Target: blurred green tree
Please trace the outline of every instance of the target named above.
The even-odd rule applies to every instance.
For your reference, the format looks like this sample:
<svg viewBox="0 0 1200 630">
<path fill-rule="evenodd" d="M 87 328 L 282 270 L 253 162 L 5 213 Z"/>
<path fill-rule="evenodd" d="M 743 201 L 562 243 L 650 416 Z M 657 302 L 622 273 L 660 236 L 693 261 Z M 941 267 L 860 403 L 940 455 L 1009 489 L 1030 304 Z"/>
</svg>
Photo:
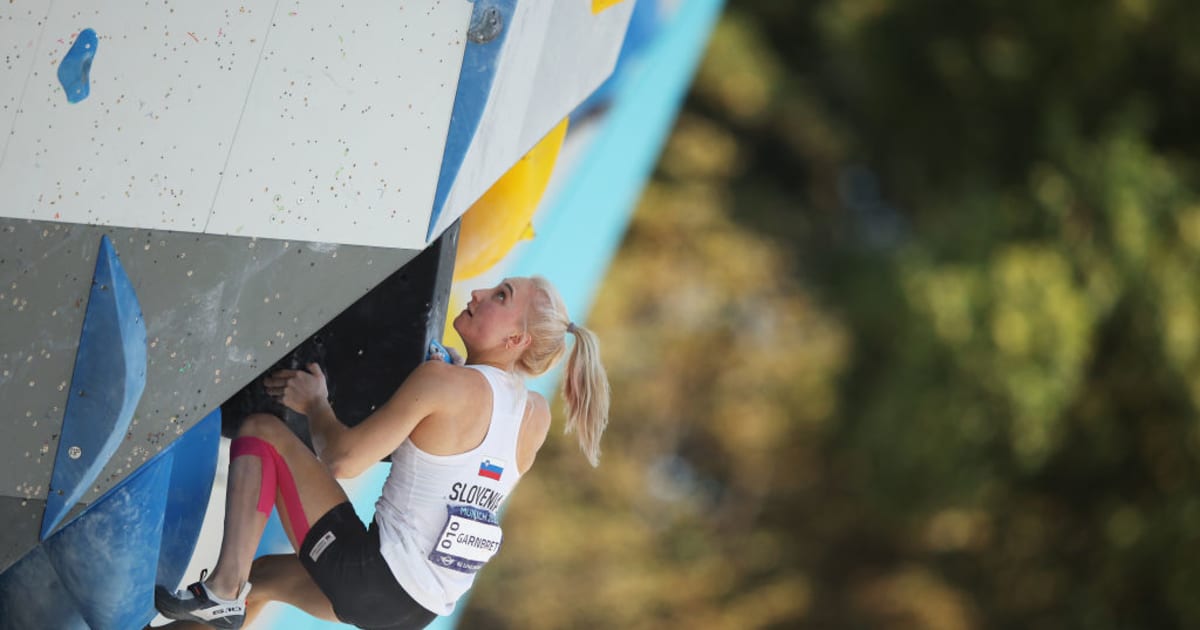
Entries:
<svg viewBox="0 0 1200 630">
<path fill-rule="evenodd" d="M 1200 381 L 1200 127 L 1191 122 L 1200 100 L 1200 4 L 1186 0 L 953 1 L 949 0 L 733 0 L 715 34 L 691 95 L 593 313 L 616 396 L 602 467 L 590 473 L 565 442 L 554 442 L 509 509 L 506 552 L 475 588 L 466 627 L 1089 629 L 1200 627 Z"/>
</svg>

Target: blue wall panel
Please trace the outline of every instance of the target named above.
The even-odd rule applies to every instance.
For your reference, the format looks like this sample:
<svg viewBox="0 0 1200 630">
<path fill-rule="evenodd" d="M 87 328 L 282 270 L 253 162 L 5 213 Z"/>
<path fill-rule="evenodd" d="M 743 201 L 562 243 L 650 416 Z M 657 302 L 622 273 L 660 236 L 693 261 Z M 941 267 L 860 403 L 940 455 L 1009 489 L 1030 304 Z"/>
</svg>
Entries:
<svg viewBox="0 0 1200 630">
<path fill-rule="evenodd" d="M 481 121 L 497 70 L 497 65 L 516 6 L 516 0 L 476 0 L 451 117 L 450 124 L 426 238 L 428 240 L 434 236 L 433 231 Z"/>
</svg>

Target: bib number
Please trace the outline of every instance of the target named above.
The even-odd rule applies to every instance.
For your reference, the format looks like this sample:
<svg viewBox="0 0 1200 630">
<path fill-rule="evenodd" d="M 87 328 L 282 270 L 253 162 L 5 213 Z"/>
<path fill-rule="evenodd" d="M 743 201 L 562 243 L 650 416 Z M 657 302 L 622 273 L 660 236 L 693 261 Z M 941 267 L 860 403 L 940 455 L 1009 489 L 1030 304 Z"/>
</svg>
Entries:
<svg viewBox="0 0 1200 630">
<path fill-rule="evenodd" d="M 489 560 L 493 557 L 500 547 L 502 535 L 498 520 L 493 512 L 470 506 L 447 506 L 448 516 L 446 523 L 429 558 L 437 566 L 465 573 L 475 573 Z"/>
</svg>

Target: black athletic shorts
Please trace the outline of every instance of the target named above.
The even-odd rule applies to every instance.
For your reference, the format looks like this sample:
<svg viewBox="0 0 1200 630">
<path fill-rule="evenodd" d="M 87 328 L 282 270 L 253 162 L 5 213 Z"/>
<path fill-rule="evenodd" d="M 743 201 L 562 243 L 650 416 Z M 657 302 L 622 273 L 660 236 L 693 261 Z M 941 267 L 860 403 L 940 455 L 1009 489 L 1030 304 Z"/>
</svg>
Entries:
<svg viewBox="0 0 1200 630">
<path fill-rule="evenodd" d="M 437 615 L 418 604 L 397 582 L 381 553 L 379 533 L 375 522 L 367 530 L 349 502 L 344 502 L 323 515 L 310 529 L 301 545 L 299 558 L 320 589 L 329 599 L 336 615 L 344 623 L 371 630 L 402 630 L 425 628 Z"/>
</svg>

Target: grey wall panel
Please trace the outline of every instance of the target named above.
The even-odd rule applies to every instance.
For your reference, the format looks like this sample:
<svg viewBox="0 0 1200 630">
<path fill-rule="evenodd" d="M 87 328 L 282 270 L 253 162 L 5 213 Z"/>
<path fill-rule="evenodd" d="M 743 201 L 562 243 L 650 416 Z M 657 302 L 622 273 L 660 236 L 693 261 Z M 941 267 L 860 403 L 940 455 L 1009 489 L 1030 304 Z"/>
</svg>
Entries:
<svg viewBox="0 0 1200 630">
<path fill-rule="evenodd" d="M 0 537 L 0 573 L 27 553 L 36 541 L 41 522 L 41 518 L 46 502 L 41 500 L 0 496 L 0 521 L 4 528 L 4 535 Z"/>
<path fill-rule="evenodd" d="M 16 498 L 18 507 L 0 514 L 0 526 L 7 530 L 20 520 L 39 523 L 53 465 L 100 236 L 108 234 L 137 292 L 147 326 L 148 364 L 146 389 L 124 441 L 83 501 L 94 501 L 277 360 L 418 253 L 414 251 L 13 220 L 0 220 L 0 431 L 0 497 Z M 6 542 L 0 549 L 0 571 L 17 558 L 7 556 L 14 547 Z M 36 543 L 36 532 L 14 548 L 29 548 Z"/>
</svg>

